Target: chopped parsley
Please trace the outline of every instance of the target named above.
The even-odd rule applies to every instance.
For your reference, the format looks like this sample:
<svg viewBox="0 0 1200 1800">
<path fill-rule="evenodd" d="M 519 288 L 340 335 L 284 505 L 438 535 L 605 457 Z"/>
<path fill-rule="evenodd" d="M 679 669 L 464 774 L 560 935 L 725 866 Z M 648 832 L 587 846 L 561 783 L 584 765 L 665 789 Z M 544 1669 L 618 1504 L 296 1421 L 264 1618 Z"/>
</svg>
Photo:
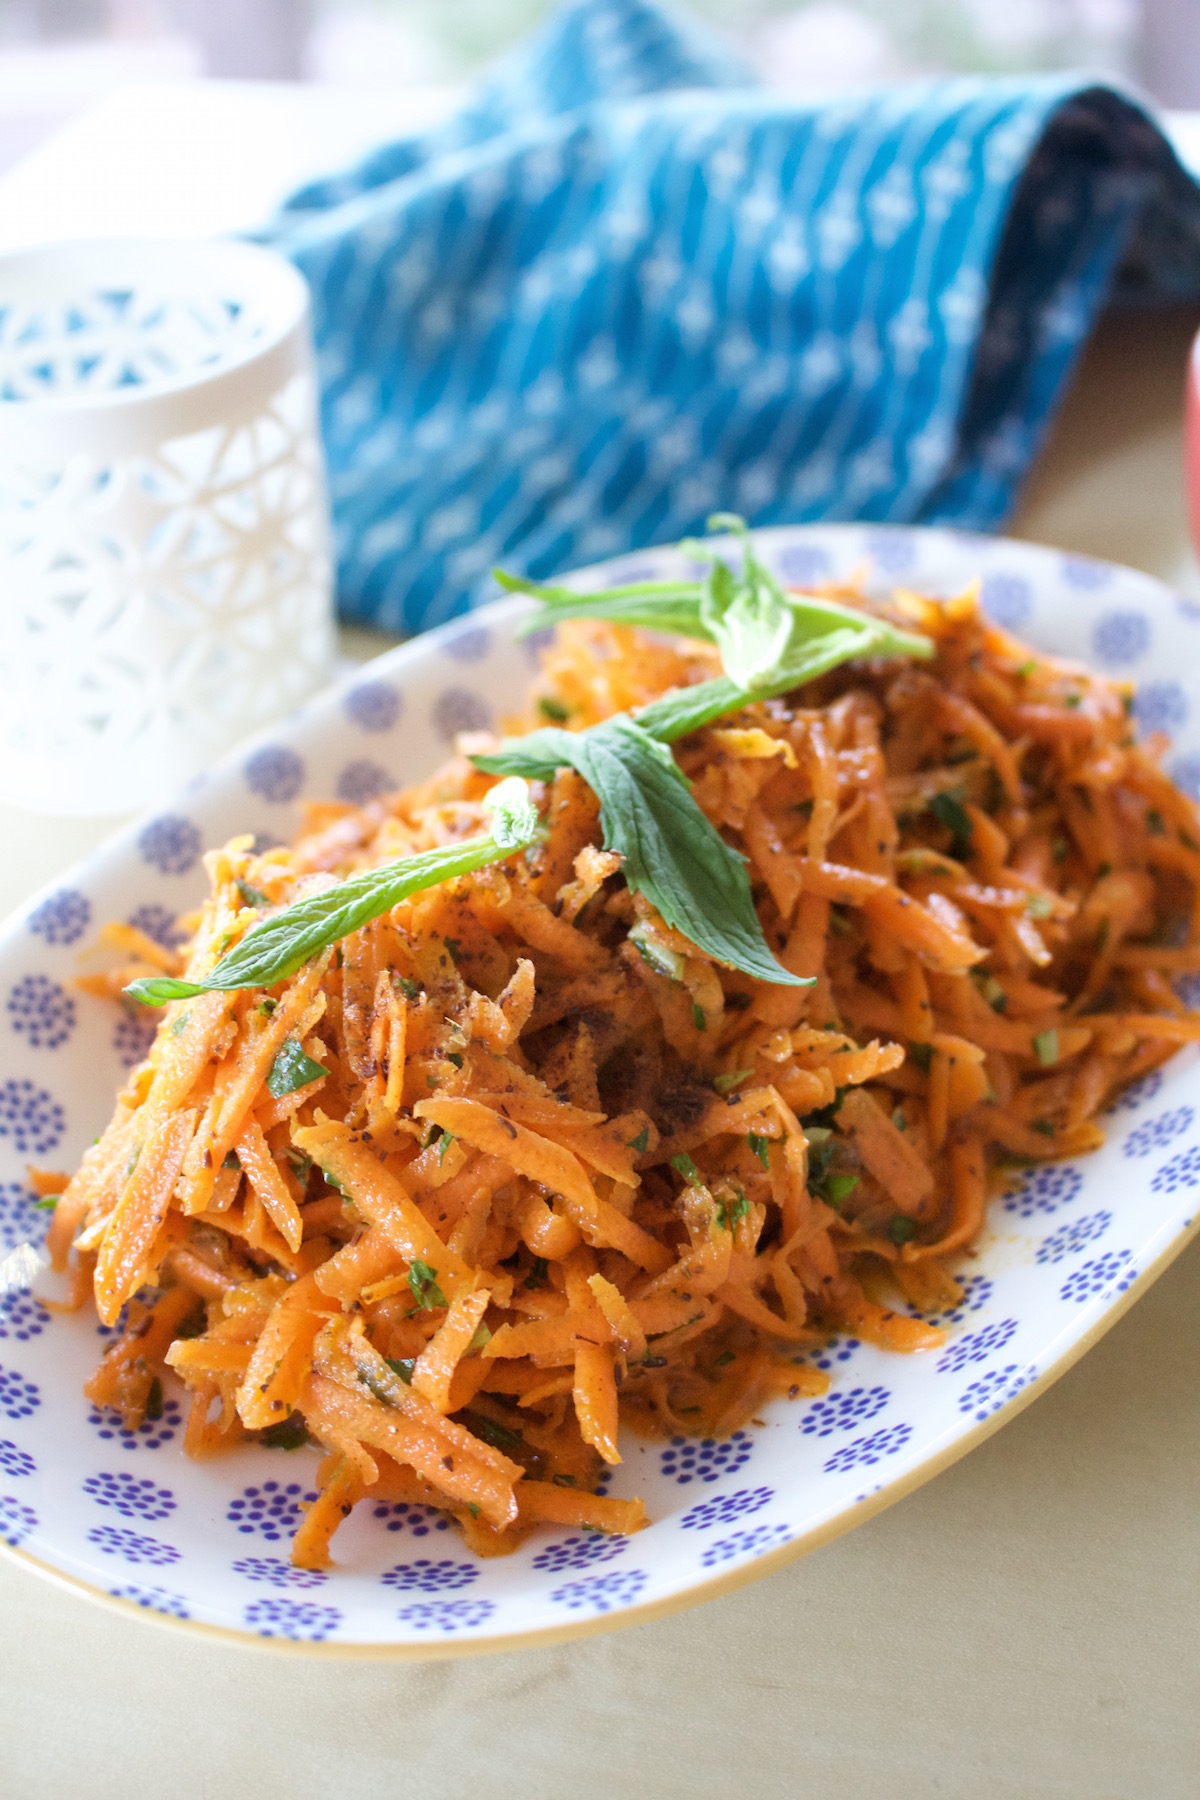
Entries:
<svg viewBox="0 0 1200 1800">
<path fill-rule="evenodd" d="M 691 1012 L 693 1024 L 697 1030 L 703 1032 L 707 1030 L 707 1024 L 705 1011 L 694 999 L 691 1004 Z"/>
<path fill-rule="evenodd" d="M 565 723 L 570 717 L 570 709 L 560 701 L 550 696 L 540 696 L 537 703 L 540 714 L 552 723 L 561 724 Z"/>
<path fill-rule="evenodd" d="M 311 1441 L 303 1417 L 298 1413 L 293 1413 L 290 1417 L 263 1429 L 259 1434 L 259 1442 L 265 1447 L 291 1451 L 302 1447 Z"/>
<path fill-rule="evenodd" d="M 634 1139 L 628 1141 L 628 1147 L 633 1149 L 638 1154 L 644 1153 L 648 1147 L 649 1133 L 649 1126 L 644 1126 Z"/>
<path fill-rule="evenodd" d="M 859 1184 L 860 1178 L 856 1175 L 832 1175 L 825 1177 L 820 1186 L 820 1195 L 834 1210 L 838 1209 Z"/>
<path fill-rule="evenodd" d="M 671 947 L 663 943 L 652 934 L 644 921 L 638 920 L 629 931 L 627 936 L 637 949 L 643 962 L 655 973 L 666 979 L 682 982 L 685 970 L 683 957 Z"/>
<path fill-rule="evenodd" d="M 1166 826 L 1162 814 L 1156 809 L 1149 809 L 1145 816 L 1146 829 L 1153 835 L 1166 835 Z"/>
<path fill-rule="evenodd" d="M 1031 1129 L 1041 1135 L 1048 1137 L 1056 1136 L 1056 1127 L 1048 1120 L 1034 1120 L 1031 1125 Z"/>
<path fill-rule="evenodd" d="M 703 1179 L 692 1158 L 687 1153 L 679 1153 L 670 1159 L 671 1166 L 691 1184 L 702 1185 Z"/>
<path fill-rule="evenodd" d="M 740 1196 L 730 1207 L 723 1202 L 717 1204 L 715 1214 L 716 1222 L 720 1228 L 735 1231 L 738 1222 L 750 1212 L 750 1203 L 744 1195 Z"/>
<path fill-rule="evenodd" d="M 438 1307 L 445 1307 L 448 1303 L 437 1282 L 437 1270 L 429 1267 L 424 1261 L 418 1258 L 411 1263 L 408 1274 L 408 1285 L 416 1301 L 418 1309 L 431 1310 Z"/>
<path fill-rule="evenodd" d="M 495 1448 L 504 1451 L 523 1447 L 524 1439 L 519 1432 L 472 1411 L 467 1413 L 468 1429 L 485 1442 Z"/>
<path fill-rule="evenodd" d="M 410 976 L 393 975 L 392 979 L 394 988 L 404 993 L 408 1000 L 415 1001 L 419 996 L 421 992 L 420 984 Z"/>
<path fill-rule="evenodd" d="M 1033 1040 L 1033 1048 L 1039 1062 L 1044 1068 L 1056 1065 L 1059 1058 L 1059 1041 L 1057 1029 L 1050 1028 L 1036 1033 Z"/>
<path fill-rule="evenodd" d="M 60 1195 L 47 1195 L 39 1198 L 34 1202 L 35 1208 L 39 1210 L 53 1211 L 61 1197 Z"/>
<path fill-rule="evenodd" d="M 307 1185 L 307 1180 L 313 1166 L 313 1159 L 301 1150 L 295 1147 L 289 1147 L 284 1151 L 285 1158 L 297 1180 L 302 1187 Z"/>
<path fill-rule="evenodd" d="M 751 1069 L 742 1069 L 721 1074 L 714 1078 L 712 1086 L 720 1094 L 725 1095 L 730 1093 L 755 1072 Z"/>
<path fill-rule="evenodd" d="M 539 1288 L 547 1285 L 548 1271 L 548 1260 L 539 1256 L 534 1258 L 530 1269 L 525 1278 L 525 1287 L 530 1288 Z"/>
<path fill-rule="evenodd" d="M 922 1072 L 928 1073 L 931 1067 L 933 1054 L 933 1045 L 928 1043 L 909 1043 L 908 1048 L 908 1057 Z"/>
<path fill-rule="evenodd" d="M 903 1132 L 907 1130 L 907 1122 L 905 1114 L 898 1105 L 893 1111 L 891 1115 L 891 1122 L 898 1131 Z"/>
<path fill-rule="evenodd" d="M 407 1385 L 411 1385 L 415 1365 L 416 1358 L 404 1358 L 396 1359 L 386 1358 L 388 1367 Z"/>
<path fill-rule="evenodd" d="M 912 1219 L 902 1215 L 898 1215 L 889 1222 L 888 1235 L 892 1242 L 899 1246 L 912 1240 L 915 1235 L 916 1228 Z"/>
<path fill-rule="evenodd" d="M 237 878 L 235 884 L 240 897 L 245 906 L 255 908 L 263 908 L 268 907 L 272 904 L 269 898 L 260 891 L 254 888 L 241 878 Z"/>
<path fill-rule="evenodd" d="M 274 1098 L 281 1098 L 308 1085 L 329 1071 L 307 1055 L 298 1039 L 288 1037 L 283 1043 L 266 1078 L 266 1086 Z"/>
<path fill-rule="evenodd" d="M 996 978 L 992 976 L 985 976 L 979 983 L 979 989 L 983 997 L 994 1011 L 999 1014 L 1005 1014 L 1008 1002 L 1006 992 Z"/>
<path fill-rule="evenodd" d="M 258 1004 L 257 1009 L 260 1015 L 267 1018 L 271 1017 L 277 1008 L 278 1002 L 273 998 L 267 997 Z"/>
<path fill-rule="evenodd" d="M 965 853 L 969 847 L 973 830 L 972 821 L 962 805 L 962 789 L 956 790 L 945 790 L 934 795 L 929 802 L 929 809 L 938 821 L 951 833 L 953 840 L 952 848 L 956 854 Z"/>
<path fill-rule="evenodd" d="M 456 1052 L 447 1052 L 447 1060 L 458 1069 L 462 1070 L 463 1064 L 463 1059 L 462 1055 Z"/>
<path fill-rule="evenodd" d="M 748 1145 L 752 1153 L 758 1158 L 764 1169 L 769 1171 L 770 1165 L 769 1153 L 770 1149 L 770 1140 L 767 1136 L 750 1131 L 747 1135 Z"/>
</svg>

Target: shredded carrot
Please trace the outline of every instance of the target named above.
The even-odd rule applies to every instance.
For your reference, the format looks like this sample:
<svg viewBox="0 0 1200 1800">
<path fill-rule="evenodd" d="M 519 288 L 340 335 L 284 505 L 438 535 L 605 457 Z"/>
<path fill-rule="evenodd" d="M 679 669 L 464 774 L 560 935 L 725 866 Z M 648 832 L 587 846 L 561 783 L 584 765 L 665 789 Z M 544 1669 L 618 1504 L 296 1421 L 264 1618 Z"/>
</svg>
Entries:
<svg viewBox="0 0 1200 1800">
<path fill-rule="evenodd" d="M 409 899 L 264 993 L 209 993 L 167 1009 L 153 1047 L 75 1175 L 38 1174 L 39 1191 L 58 1195 L 49 1248 L 117 1331 L 87 1393 L 137 1425 L 164 1377 L 190 1389 L 189 1454 L 306 1432 L 326 1453 L 292 1554 L 303 1567 L 324 1567 L 342 1517 L 370 1497 L 443 1507 L 479 1555 L 503 1554 L 541 1524 L 631 1533 L 646 1523 L 642 1502 L 592 1491 L 620 1455 L 619 1432 L 724 1434 L 778 1396 L 820 1393 L 827 1378 L 807 1357 L 843 1330 L 898 1353 L 926 1353 L 944 1340 L 936 1319 L 962 1297 L 954 1268 L 978 1244 L 1007 1159 L 1050 1159 L 1094 1149 L 1114 1095 L 1200 1033 L 1169 977 L 1200 967 L 1200 819 L 1129 731 L 1126 689 L 1030 652 L 981 618 L 970 589 L 945 605 L 907 592 L 893 606 L 937 640 L 933 664 L 847 664 L 788 698 L 753 704 L 675 746 L 700 806 L 747 863 L 765 937 L 808 989 L 757 982 L 714 963 L 627 888 L 589 787 L 569 769 L 538 791 L 546 839 L 531 852 Z M 255 919 L 248 887 L 278 906 L 354 871 L 480 831 L 490 779 L 458 759 L 430 781 L 361 808 L 313 806 L 294 847 L 257 856 L 245 838 L 209 855 L 212 892 L 184 949 L 165 952 L 125 925 L 105 934 L 118 964 L 83 981 L 99 997 L 150 967 L 200 978 Z M 582 727 L 714 673 L 713 651 L 577 620 L 544 653 L 540 691 Z M 306 1085 L 280 1094 L 266 1083 L 288 1039 L 321 1067 Z"/>
</svg>

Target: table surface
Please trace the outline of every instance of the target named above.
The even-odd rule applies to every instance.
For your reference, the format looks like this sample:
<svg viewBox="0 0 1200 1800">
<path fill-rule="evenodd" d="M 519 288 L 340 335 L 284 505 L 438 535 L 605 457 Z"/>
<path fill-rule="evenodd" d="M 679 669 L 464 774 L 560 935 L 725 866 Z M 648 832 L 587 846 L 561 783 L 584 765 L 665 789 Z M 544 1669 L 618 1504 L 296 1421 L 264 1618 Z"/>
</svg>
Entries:
<svg viewBox="0 0 1200 1800">
<path fill-rule="evenodd" d="M 229 1648 L 111 1614 L 0 1562 L 0 1791 L 35 1799 L 133 1800 L 166 1781 L 172 1800 L 211 1800 L 232 1790 L 262 1800 L 306 1800 L 346 1785 L 365 1800 L 407 1792 L 454 1800 L 479 1788 L 492 1800 L 570 1792 L 574 1800 L 705 1800 L 738 1788 L 756 1800 L 859 1800 L 865 1795 L 986 1799 L 1193 1800 L 1200 1765 L 1197 1493 L 1200 1489 L 1200 1244 L 1195 1244 L 1097 1348 L 1019 1418 L 957 1466 L 850 1535 L 750 1588 L 661 1622 L 556 1648 L 451 1663 L 325 1662 Z M 75 233 L 213 231 L 254 223 L 295 180 L 403 125 L 444 112 L 446 95 L 374 97 L 353 106 L 329 97 L 218 86 L 140 91 L 104 106 L 0 183 L 0 249 Z M 1181 391 L 1186 348 L 1200 315 L 1180 312 L 1106 319 L 1087 350 L 1012 524 L 1016 535 L 1132 564 L 1200 596 L 1200 571 L 1187 543 L 1181 473 Z M 113 822 L 52 820 L 0 809 L 0 917 L 90 849 Z M 342 649 L 360 658 L 387 641 L 355 632 Z"/>
</svg>

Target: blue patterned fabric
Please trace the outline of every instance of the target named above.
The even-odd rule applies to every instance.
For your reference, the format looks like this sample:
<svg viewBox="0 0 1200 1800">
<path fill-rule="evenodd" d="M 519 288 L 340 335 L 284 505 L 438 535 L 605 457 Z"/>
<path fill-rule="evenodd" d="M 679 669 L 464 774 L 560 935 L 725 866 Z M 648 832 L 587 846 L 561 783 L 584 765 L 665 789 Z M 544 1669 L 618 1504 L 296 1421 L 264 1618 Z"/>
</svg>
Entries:
<svg viewBox="0 0 1200 1800">
<path fill-rule="evenodd" d="M 1074 78 L 937 81 L 809 105 L 763 90 L 712 41 L 642 0 L 570 0 L 447 127 L 382 148 L 359 167 L 298 193 L 268 234 L 311 281 L 344 614 L 387 628 L 414 632 L 491 597 L 494 562 L 540 575 L 698 530 L 713 509 L 736 509 L 758 524 L 841 518 L 995 526 L 1010 508 L 1097 312 L 1107 296 L 1149 300 L 1200 293 L 1200 194 L 1149 117 L 1120 91 Z"/>
</svg>

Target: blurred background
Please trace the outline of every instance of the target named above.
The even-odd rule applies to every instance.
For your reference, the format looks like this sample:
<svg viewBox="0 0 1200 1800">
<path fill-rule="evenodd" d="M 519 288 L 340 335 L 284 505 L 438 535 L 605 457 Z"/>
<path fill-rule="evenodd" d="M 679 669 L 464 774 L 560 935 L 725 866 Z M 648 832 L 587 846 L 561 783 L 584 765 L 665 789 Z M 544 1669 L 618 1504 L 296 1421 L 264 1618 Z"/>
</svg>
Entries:
<svg viewBox="0 0 1200 1800">
<path fill-rule="evenodd" d="M 552 0 L 0 0 L 0 171 L 115 89 L 138 83 L 217 78 L 314 81 L 350 90 L 462 82 L 548 12 Z M 1199 0 L 807 0 L 690 0 L 689 9 L 729 39 L 775 85 L 823 95 L 871 82 L 943 72 L 993 72 L 1083 67 L 1134 81 L 1164 106 L 1200 107 L 1200 32 L 1195 28 Z"/>
</svg>

